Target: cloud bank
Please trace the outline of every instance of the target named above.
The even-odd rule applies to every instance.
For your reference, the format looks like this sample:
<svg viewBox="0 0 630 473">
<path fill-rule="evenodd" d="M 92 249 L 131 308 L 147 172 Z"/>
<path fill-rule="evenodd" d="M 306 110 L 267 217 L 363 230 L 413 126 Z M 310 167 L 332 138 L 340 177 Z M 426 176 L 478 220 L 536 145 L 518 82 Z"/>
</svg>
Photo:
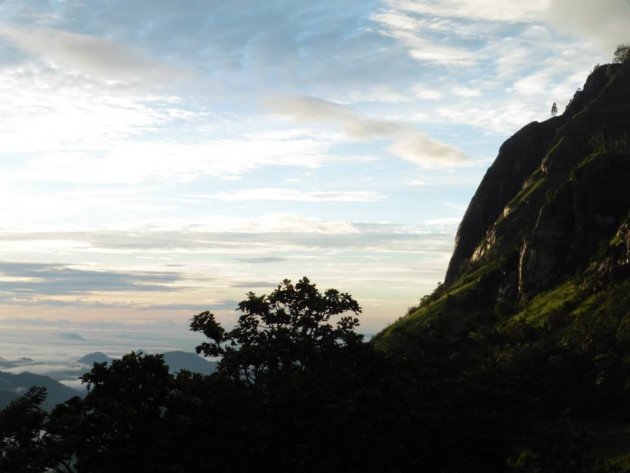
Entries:
<svg viewBox="0 0 630 473">
<path fill-rule="evenodd" d="M 100 271 L 74 268 L 67 265 L 59 264 L 25 263 L 21 262 L 0 262 L 0 294 L 29 295 L 37 294 L 54 295 L 99 292 L 159 292 L 173 290 L 169 285 L 182 279 L 177 273 L 161 272 L 138 272 Z"/>
</svg>

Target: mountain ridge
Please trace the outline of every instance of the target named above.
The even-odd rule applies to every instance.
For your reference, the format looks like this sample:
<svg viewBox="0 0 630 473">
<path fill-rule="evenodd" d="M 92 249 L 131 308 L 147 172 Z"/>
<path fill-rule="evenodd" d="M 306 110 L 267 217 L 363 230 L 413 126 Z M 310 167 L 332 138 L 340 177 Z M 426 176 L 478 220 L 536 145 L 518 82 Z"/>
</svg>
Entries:
<svg viewBox="0 0 630 473">
<path fill-rule="evenodd" d="M 25 371 L 17 374 L 0 371 L 0 409 L 7 406 L 10 402 L 21 397 L 31 386 L 41 386 L 46 388 L 47 392 L 47 398 L 43 403 L 43 407 L 50 410 L 58 404 L 80 394 L 77 390 L 70 388 L 48 376 L 36 374 Z"/>
</svg>

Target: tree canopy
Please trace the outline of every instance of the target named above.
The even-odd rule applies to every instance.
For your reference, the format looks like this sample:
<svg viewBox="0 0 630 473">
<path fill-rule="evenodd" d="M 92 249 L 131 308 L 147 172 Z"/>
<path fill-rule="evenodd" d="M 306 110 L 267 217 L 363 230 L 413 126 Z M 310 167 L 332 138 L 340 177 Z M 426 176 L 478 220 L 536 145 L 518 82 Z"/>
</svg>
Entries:
<svg viewBox="0 0 630 473">
<path fill-rule="evenodd" d="M 362 312 L 359 305 L 348 293 L 342 293 L 335 289 L 328 289 L 323 294 L 305 277 L 295 285 L 289 280 L 284 280 L 271 294 L 259 296 L 252 292 L 247 293 L 247 299 L 239 303 L 238 308 L 241 314 L 235 327 L 227 332 L 218 322 L 210 311 L 202 312 L 192 319 L 191 330 L 203 333 L 209 340 L 196 347 L 197 353 L 202 353 L 206 356 L 221 357 L 218 369 L 237 378 L 241 378 L 250 383 L 257 382 L 263 376 L 288 375 L 294 371 L 302 371 L 336 355 L 342 348 L 355 346 L 362 342 L 362 336 L 354 331 L 360 322 L 356 316 Z M 331 319 L 340 315 L 334 326 Z"/>
<path fill-rule="evenodd" d="M 614 57 L 613 62 L 618 63 L 626 63 L 630 62 L 630 44 L 626 43 L 622 44 L 619 44 L 616 49 L 614 53 Z"/>
</svg>

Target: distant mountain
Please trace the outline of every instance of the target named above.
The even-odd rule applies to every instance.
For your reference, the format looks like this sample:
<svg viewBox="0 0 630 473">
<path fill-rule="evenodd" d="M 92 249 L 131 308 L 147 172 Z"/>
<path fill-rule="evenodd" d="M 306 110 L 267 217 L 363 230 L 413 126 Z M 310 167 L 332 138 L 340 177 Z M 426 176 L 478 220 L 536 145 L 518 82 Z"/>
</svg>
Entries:
<svg viewBox="0 0 630 473">
<path fill-rule="evenodd" d="M 28 372 L 16 374 L 4 372 L 0 372 L 0 408 L 3 408 L 13 400 L 19 397 L 28 389 L 33 386 L 44 386 L 47 390 L 47 396 L 46 400 L 43 404 L 44 409 L 48 410 L 60 403 L 80 394 L 79 392 L 62 384 L 47 376 L 39 375 Z"/>
<path fill-rule="evenodd" d="M 169 371 L 173 373 L 177 372 L 183 369 L 193 372 L 203 374 L 212 374 L 216 369 L 217 362 L 209 361 L 193 353 L 181 351 L 172 351 L 163 354 L 165 363 L 169 366 Z M 77 362 L 91 366 L 95 363 L 111 363 L 112 358 L 101 352 L 95 352 L 84 356 Z"/>
<path fill-rule="evenodd" d="M 33 362 L 35 361 L 31 358 L 26 357 L 22 357 L 18 359 L 12 360 L 8 360 L 2 357 L 0 357 L 0 367 L 5 368 L 11 368 L 17 366 L 29 364 Z"/>
<path fill-rule="evenodd" d="M 193 372 L 203 374 L 212 374 L 216 369 L 217 362 L 208 361 L 194 353 L 180 351 L 164 352 L 164 361 L 169 367 L 169 372 L 177 372 L 183 369 Z"/>
<path fill-rule="evenodd" d="M 113 359 L 105 354 L 101 352 L 95 352 L 93 353 L 87 354 L 79 359 L 78 362 L 84 364 L 92 366 L 95 363 L 110 363 Z"/>
<path fill-rule="evenodd" d="M 85 341 L 85 338 L 78 334 L 73 332 L 63 332 L 58 334 L 59 337 L 64 339 L 68 341 Z"/>
<path fill-rule="evenodd" d="M 29 388 L 33 386 L 44 386 L 47 390 L 47 398 L 43 405 L 44 409 L 48 410 L 56 405 L 82 393 L 63 384 L 48 376 L 26 372 L 15 374 L 0 371 L 0 410 L 20 396 Z M 209 361 L 193 353 L 181 351 L 172 351 L 163 354 L 165 363 L 169 366 L 169 371 L 175 373 L 183 369 L 196 373 L 207 375 L 213 373 L 216 369 L 217 362 Z M 114 359 L 101 352 L 94 352 L 81 357 L 77 362 L 91 367 L 95 363 L 111 363 Z M 22 359 L 15 361 L 0 359 L 0 366 L 11 367 L 15 366 L 18 361 L 33 361 L 29 359 Z"/>
</svg>

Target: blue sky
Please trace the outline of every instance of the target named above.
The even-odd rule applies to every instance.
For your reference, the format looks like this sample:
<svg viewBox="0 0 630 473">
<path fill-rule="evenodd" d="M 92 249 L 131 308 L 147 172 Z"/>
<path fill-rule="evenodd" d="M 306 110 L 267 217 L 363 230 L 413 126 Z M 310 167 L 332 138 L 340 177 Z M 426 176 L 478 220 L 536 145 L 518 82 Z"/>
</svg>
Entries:
<svg viewBox="0 0 630 473">
<path fill-rule="evenodd" d="M 193 314 L 209 308 L 230 324 L 235 306 L 247 291 L 269 292 L 281 279 L 308 276 L 322 288 L 333 287 L 352 293 L 364 307 L 363 329 L 372 334 L 401 315 L 441 281 L 453 246 L 455 229 L 476 187 L 503 140 L 530 121 L 547 119 L 554 100 L 562 110 L 596 63 L 608 62 L 616 44 L 627 40 L 630 6 L 625 0 L 531 0 L 527 2 L 488 0 L 323 0 L 316 2 L 292 0 L 132 0 L 5 0 L 0 3 L 0 209 L 0 326 L 46 319 L 48 328 L 59 319 L 79 330 L 104 323 L 184 326 Z"/>
</svg>

